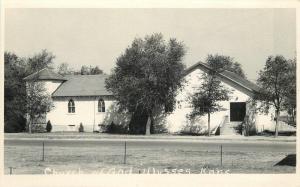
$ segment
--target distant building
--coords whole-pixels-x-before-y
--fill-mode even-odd
[[[100,126],[104,124],[109,124],[113,121],[116,124],[126,123],[128,124],[130,120],[130,116],[121,113],[117,110],[117,106],[113,94],[106,90],[105,85],[105,80],[108,75],[74,75],[62,76],[53,72],[48,69],[43,69],[23,79],[26,81],[36,80],[40,82],[44,82],[48,92],[50,94],[54,104],[54,108],[46,115],[46,121],[50,120],[53,127],[52,131],[77,131],[81,122],[84,126],[85,131],[91,132],[100,130]],[[229,101],[225,101],[219,102],[222,106],[220,110],[211,115],[211,128],[214,133],[220,125],[222,135],[228,135],[235,134],[234,128],[238,126],[244,120],[245,116],[252,116],[252,120],[255,125],[258,132],[265,130],[274,130],[275,126],[274,115],[272,111],[268,114],[264,114],[256,113],[254,109],[250,106],[250,101],[255,91],[259,89],[255,84],[229,71],[225,71],[217,76],[222,82],[232,93]],[[188,98],[201,84],[201,75],[210,69],[206,64],[199,62],[186,70],[186,82],[183,90],[176,96],[176,107],[172,113],[166,117],[164,121],[170,132],[179,132],[186,123],[192,123],[202,126],[204,131],[207,126],[207,115],[192,121],[186,116],[192,111]],[[287,128],[286,124],[281,123],[280,128]]]

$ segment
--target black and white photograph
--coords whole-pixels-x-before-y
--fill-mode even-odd
[[[296,27],[296,8],[109,8],[4,8],[4,139],[4,175],[54,175],[77,174],[159,174],[163,175],[168,174],[228,175],[235,174],[296,174],[296,139],[297,135],[296,88],[296,66],[297,56]]]

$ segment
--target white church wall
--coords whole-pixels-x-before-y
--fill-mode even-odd
[[[47,120],[50,120],[53,127],[53,131],[78,131],[80,123],[82,123],[86,132],[91,132],[99,130],[99,125],[104,124],[111,123],[113,119],[117,123],[121,123],[117,114],[113,110],[117,107],[114,107],[115,101],[111,99],[106,97],[102,97],[105,103],[105,112],[98,112],[98,101],[99,97],[64,97],[60,98],[54,98],[54,107],[47,115]],[[70,99],[73,99],[75,106],[75,113],[68,113],[68,103]]]
[[[197,91],[197,89],[201,86],[202,80],[201,78],[203,71],[199,69],[196,69],[185,77],[186,83],[182,91],[177,96],[177,101],[181,101],[179,107],[178,103],[174,112],[167,117],[167,122],[171,133],[179,132],[182,128],[186,124],[188,120],[186,116],[192,112],[192,107],[190,103],[188,98]],[[228,116],[228,119],[230,119],[230,102],[247,102],[251,97],[243,90],[237,86],[235,87],[231,84],[230,86],[227,82],[222,80],[222,85],[231,91],[230,97],[230,101],[223,101],[219,103],[221,107],[220,111],[211,114],[211,129],[212,129],[219,125],[223,120],[225,116]],[[265,128],[273,128],[269,115],[259,114],[257,117],[257,123],[261,124],[265,124]],[[207,127],[207,121],[208,115],[200,116],[200,120],[194,121],[196,125],[202,125],[205,130]],[[265,123],[261,123],[262,120]]]
[[[63,81],[55,80],[46,80],[41,82],[44,82],[45,88],[46,88],[48,93],[51,94],[60,86]]]
[[[275,108],[272,106],[271,105],[269,111],[267,114],[259,112],[256,113],[255,120],[256,128],[258,132],[262,132],[265,130],[266,130],[274,132],[275,130],[276,123],[275,118]],[[278,130],[281,131],[296,131],[296,128],[282,121],[279,121]],[[287,112],[282,110],[280,115],[283,116],[287,115]]]
[[[61,84],[64,81],[54,80],[38,80],[37,82],[33,82],[35,83],[34,86],[35,84],[42,85],[46,90],[47,94],[51,95]],[[27,85],[29,84],[27,81],[26,86],[27,87],[28,87]]]

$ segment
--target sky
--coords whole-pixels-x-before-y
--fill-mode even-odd
[[[188,67],[200,61],[205,61],[208,54],[217,54],[230,56],[242,65],[248,79],[253,81],[257,79],[258,71],[262,69],[268,56],[273,55],[282,55],[287,59],[296,57],[296,9],[177,9],[54,9],[18,9],[5,9],[5,51],[15,52],[18,56],[25,57],[31,56],[46,48],[56,56],[54,64],[67,63],[74,69],[78,69],[83,65],[96,65],[108,75],[115,66],[116,60],[132,42],[135,37],[142,37],[157,32],[162,33],[165,39],[174,38],[183,42],[187,50],[183,63]]]

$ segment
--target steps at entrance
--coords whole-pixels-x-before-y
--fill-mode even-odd
[[[242,123],[243,122],[229,122],[225,123],[221,128],[220,131],[220,135],[241,135],[235,130],[235,126],[236,127]]]

